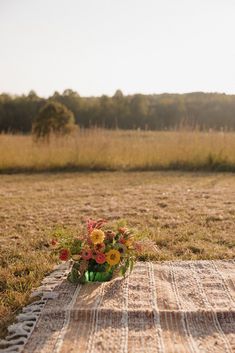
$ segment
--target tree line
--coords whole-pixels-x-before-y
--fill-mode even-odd
[[[0,132],[23,133],[28,133],[32,131],[32,128],[41,108],[49,102],[58,102],[67,107],[74,115],[75,123],[84,128],[95,127],[100,127],[110,129],[135,129],[158,130],[165,130],[185,128],[204,130],[212,129],[217,130],[235,130],[235,95],[230,95],[215,93],[207,93],[199,92],[184,94],[161,94],[145,95],[141,94],[129,95],[124,96],[120,89],[111,97],[104,95],[100,97],[82,97],[76,92],[70,89],[66,89],[63,93],[56,92],[47,99],[38,96],[34,91],[30,91],[28,95],[15,96],[4,93],[0,95]]]

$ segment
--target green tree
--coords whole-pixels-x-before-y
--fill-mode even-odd
[[[48,138],[52,133],[59,134],[65,134],[71,132],[74,124],[74,114],[64,105],[60,103],[51,101],[41,108],[33,126],[33,132],[36,138]]]
[[[131,116],[133,120],[132,123],[132,128],[145,128],[146,123],[146,119],[148,115],[148,102],[147,97],[141,94],[137,94],[132,97],[130,104]]]

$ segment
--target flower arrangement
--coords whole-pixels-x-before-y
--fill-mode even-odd
[[[63,237],[59,239],[53,239],[52,244],[59,253],[59,258],[63,261],[72,260],[72,266],[71,271],[68,276],[68,280],[74,283],[81,283],[97,281],[101,282],[108,281],[113,277],[114,271],[118,270],[123,277],[126,274],[128,269],[132,271],[137,254],[143,249],[146,244],[142,241],[136,241],[133,232],[129,229],[124,227],[120,227],[115,231],[108,229],[105,220],[101,219],[97,221],[88,220],[86,234],[78,237],[72,238]]]

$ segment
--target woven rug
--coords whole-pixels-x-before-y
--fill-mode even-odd
[[[235,352],[235,261],[188,261],[187,262],[137,263],[131,275],[124,279],[118,277],[107,283],[92,283],[76,286],[69,283],[64,279],[69,269],[65,267],[57,270],[46,279],[36,295],[41,293],[41,298],[34,303],[25,308],[18,318],[18,323],[9,327],[10,334],[7,340],[1,342],[1,352],[48,353],[116,353],[120,352],[127,353],[158,353],[211,352],[215,353],[228,352]]]

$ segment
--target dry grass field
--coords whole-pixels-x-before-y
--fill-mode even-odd
[[[141,236],[148,236],[156,241],[159,251],[154,260],[185,259],[205,259],[228,258],[234,257],[235,241],[234,231],[235,211],[235,179],[232,174],[212,173],[195,174],[191,173],[173,172],[93,172],[88,173],[49,173],[29,175],[21,174],[0,176],[0,307],[1,336],[5,331],[6,324],[10,322],[16,313],[28,300],[30,291],[39,284],[43,276],[51,270],[56,261],[50,252],[50,237],[55,230],[77,232],[81,231],[83,219],[90,218],[104,217],[111,221],[122,219],[130,226],[135,227]],[[147,254],[142,259],[147,258]]]
[[[221,132],[177,131],[129,131],[117,130],[113,131],[107,130],[96,129],[92,130],[82,130],[66,137],[58,138],[51,138],[50,143],[35,143],[31,136],[9,135],[0,135],[0,172],[58,170],[140,170],[192,170],[235,171],[235,133]]]

